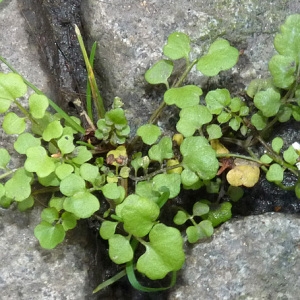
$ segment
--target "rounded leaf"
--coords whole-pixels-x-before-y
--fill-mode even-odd
[[[8,152],[5,148],[0,148],[0,169],[5,169],[11,158]]]
[[[44,131],[43,130],[42,138],[46,141],[50,141],[51,139],[55,139],[60,137],[61,136],[63,132],[63,128],[61,124],[60,125],[60,121],[56,120],[48,124]]]
[[[202,105],[197,105],[193,106],[184,108],[180,111],[180,119],[176,125],[176,129],[186,137],[192,136],[195,132],[196,130],[201,128],[202,126],[203,125],[209,123],[212,119],[212,115],[209,111],[207,107]]]
[[[276,92],[273,88],[269,88],[265,91],[261,91],[256,94],[254,98],[254,103],[256,107],[260,110],[265,117],[268,117],[275,116],[278,112],[281,105],[281,98],[280,93]]]
[[[145,76],[146,81],[151,84],[164,84],[168,85],[168,79],[172,73],[173,69],[173,62],[169,60],[161,60],[156,63],[149,69],[146,71]]]
[[[169,197],[170,199],[176,197],[179,193],[180,192],[181,178],[180,174],[174,173],[170,174],[160,174],[156,175],[153,179],[153,189],[159,191],[161,187],[167,187],[170,193]]]
[[[189,58],[190,48],[190,38],[186,34],[178,32],[173,32],[175,33],[170,34],[168,38],[167,44],[163,47],[163,53],[168,57],[174,60],[182,58],[186,58],[187,59]]]
[[[231,46],[228,41],[223,39],[219,39],[214,42],[210,47],[208,53],[199,59],[197,65],[197,69],[203,74],[207,76],[213,76],[217,75],[220,71],[227,70],[233,67],[237,63],[239,55],[239,51],[235,48]]]
[[[11,102],[15,100],[17,98],[21,97],[25,95],[27,91],[27,86],[20,75],[13,73],[3,74],[5,73],[0,73],[0,113],[4,113],[5,112],[9,109]]]
[[[112,261],[117,264],[123,264],[133,259],[133,255],[134,253],[132,247],[131,247],[129,239],[119,234],[115,234],[108,240],[109,246],[109,256]]]
[[[65,178],[61,181],[60,188],[60,192],[65,195],[67,196],[71,196],[80,191],[83,191],[85,187],[85,182],[83,178],[75,174],[71,174]]]
[[[140,136],[145,144],[150,145],[154,144],[157,140],[160,135],[161,135],[161,131],[159,127],[155,125],[151,124],[145,124],[138,128],[137,133],[138,136]]]
[[[36,138],[31,134],[27,132],[24,133],[20,134],[14,144],[14,148],[18,153],[22,154],[26,154],[27,149],[31,147],[41,146],[41,140],[38,138]]]
[[[99,211],[100,205],[98,199],[88,191],[80,191],[82,192],[78,192],[71,197],[66,198],[63,204],[63,208],[67,211],[73,213],[76,217],[81,218],[88,218],[92,216],[98,209]]]
[[[280,33],[276,34],[274,41],[274,45],[279,54],[289,57],[292,57],[298,65],[300,62],[299,52],[300,46],[300,14],[295,14],[289,16],[284,24],[280,26]]]
[[[217,114],[218,115],[222,112],[223,108],[231,103],[231,99],[229,91],[226,89],[217,89],[212,91],[211,91],[206,95],[205,100],[206,101],[208,110],[213,114]]]
[[[25,118],[20,118],[19,116],[12,112],[10,112],[6,114],[3,121],[2,126],[4,130],[7,134],[21,134],[26,129],[26,125]]]
[[[171,88],[165,92],[164,96],[164,100],[166,104],[170,105],[174,105],[174,103],[177,107],[182,108],[193,106],[199,104],[200,96],[203,94],[202,89],[194,85],[186,85],[186,86],[175,88]]]
[[[52,249],[54,248],[65,239],[65,231],[62,225],[60,224],[53,225],[43,220],[40,224],[35,227],[34,232],[35,237],[38,239],[41,246],[46,249]]]
[[[268,172],[267,170],[266,176],[267,180],[271,182],[282,182],[283,180],[283,175],[284,171],[282,167],[279,164],[275,163],[270,166]]]
[[[258,182],[260,173],[260,169],[256,166],[250,165],[237,165],[227,173],[226,178],[229,184],[233,186],[240,186],[242,185],[248,187],[252,187]]]
[[[43,118],[45,114],[46,109],[48,108],[49,104],[48,98],[44,95],[42,95],[34,93],[29,98],[29,110],[32,116],[37,119]]]
[[[145,243],[146,251],[137,261],[137,270],[145,275],[152,280],[163,279],[170,271],[176,271],[182,268],[185,258],[183,250],[183,240],[180,231],[175,228],[166,226],[166,225],[160,223],[155,225],[149,234],[149,243]]]
[[[278,55],[274,55],[269,62],[269,69],[273,78],[273,82],[275,86],[280,88],[287,89],[295,82],[296,63],[294,59],[295,58]]]

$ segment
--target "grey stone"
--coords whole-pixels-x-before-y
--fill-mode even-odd
[[[179,278],[180,284],[171,291],[168,299],[172,300],[214,299],[298,299],[300,286],[299,270],[300,260],[300,234],[299,230],[300,222],[299,216],[269,213],[259,216],[252,216],[238,220],[232,220],[220,227],[215,233],[212,240],[198,244],[188,249],[188,255],[185,266]]]
[[[34,227],[40,222],[41,207],[39,206],[25,213],[21,213],[13,207],[9,209],[0,209],[0,281],[1,299],[5,300],[26,299],[38,300],[45,299],[49,300],[60,299],[71,300],[96,299],[91,293],[96,284],[90,273],[95,263],[95,250],[92,245],[93,240],[83,223],[75,230],[69,233],[63,244],[51,251],[42,249],[33,234]],[[30,39],[26,29],[26,21],[21,14],[16,0],[2,2],[0,6],[0,54],[27,79],[48,94],[52,93],[49,81],[50,76],[42,67],[37,49]],[[5,147],[12,156],[11,168],[16,168],[21,165],[23,160],[13,150],[14,137],[5,135],[1,127],[0,132],[0,147]],[[0,67],[0,72],[8,72],[7,67],[1,62]],[[27,103],[24,98],[21,103]]]

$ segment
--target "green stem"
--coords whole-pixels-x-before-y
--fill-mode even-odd
[[[261,165],[265,164],[259,160],[259,159],[243,155],[230,153],[225,154],[227,153],[223,154],[216,154],[217,158],[227,157],[231,157],[238,158],[246,160],[253,161]]]
[[[180,77],[176,83],[171,87],[175,88],[181,86],[183,82],[193,67],[198,61],[199,60],[195,60],[189,64],[184,72]],[[159,106],[153,113],[150,118],[148,123],[151,124],[156,123],[163,109],[165,108],[166,104],[163,100]]]
[[[126,275],[126,269],[123,270],[115,275],[109,279],[105,281],[99,285],[93,290],[93,294],[98,292],[108,286],[114,283],[119,280]]]
[[[0,175],[0,180],[12,174],[18,170],[19,169],[15,169],[11,170],[5,173]]]
[[[75,27],[75,32],[83,55],[87,70],[88,74],[88,78],[90,85],[93,97],[94,102],[97,109],[98,117],[100,118],[104,118],[106,110],[105,109],[103,102],[103,100],[98,89],[93,70],[88,57],[87,52],[85,48],[81,33],[79,29],[76,24]]]
[[[62,118],[66,120],[71,127],[77,131],[83,134],[85,133],[85,129],[78,124],[65,112],[55,103],[50,99],[48,97],[49,104]],[[27,86],[28,86],[38,94],[47,96],[35,86],[28,81],[10,65],[2,56],[0,56],[0,60],[14,73],[19,75]]]

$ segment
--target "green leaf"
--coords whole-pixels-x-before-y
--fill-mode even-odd
[[[270,117],[276,115],[281,105],[281,98],[280,93],[276,92],[274,89],[270,88],[265,91],[261,91],[256,94],[254,98],[254,103],[256,107],[260,110],[265,117]]]
[[[229,125],[234,131],[237,131],[240,127],[242,119],[240,117],[236,116],[234,117],[230,120]]]
[[[295,14],[289,16],[284,24],[280,26],[281,32],[276,34],[274,41],[274,45],[279,54],[284,56],[291,57],[295,60],[298,65],[300,61],[299,51],[300,47],[300,14]]]
[[[80,169],[80,175],[83,179],[92,183],[94,183],[96,179],[97,179],[100,174],[99,172],[99,168],[97,166],[87,163],[85,163],[81,165],[79,171]]]
[[[239,55],[239,51],[235,48],[231,46],[228,41],[223,39],[219,39],[212,43],[207,54],[203,56],[199,59],[197,64],[197,68],[200,72],[206,76],[213,76],[217,75],[220,71],[227,70],[233,67],[237,63]]]
[[[232,215],[231,211],[232,205],[230,202],[224,202],[222,203],[216,207],[210,207],[210,210],[208,214],[201,217],[211,222],[213,227],[215,227],[231,219]]]
[[[123,236],[119,234],[115,234],[108,240],[109,246],[109,256],[112,261],[117,264],[122,264],[132,260],[134,252],[130,244],[130,240],[124,236]]]
[[[51,208],[47,208],[43,209],[42,213],[41,214],[41,218],[42,220],[47,222],[51,224],[59,219],[59,215],[57,210],[55,210],[57,209],[53,207]]]
[[[236,187],[234,186],[229,186],[228,191],[227,189],[227,194],[230,198],[232,201],[236,202],[243,197],[244,193],[244,192],[243,188],[239,187],[240,186]]]
[[[118,224],[118,222],[114,222],[105,220],[106,221],[103,221],[100,228],[99,233],[102,238],[106,240],[110,239],[115,233],[116,228]]]
[[[65,178],[61,181],[60,188],[60,192],[65,195],[67,196],[71,196],[78,192],[83,191],[85,188],[85,182],[83,178],[78,175],[74,174],[71,174]]]
[[[170,271],[176,271],[182,268],[185,258],[183,250],[183,240],[180,233],[177,229],[172,227],[168,227],[163,224],[156,224],[150,232],[149,235],[149,243],[143,243],[146,248],[146,252],[138,259],[136,267],[139,272],[144,274],[152,280],[163,279]]]
[[[186,137],[191,136],[195,133],[196,130],[201,128],[202,125],[209,123],[212,119],[212,115],[209,111],[206,106],[200,105],[190,106],[192,107],[183,108],[180,112],[180,119],[176,125],[176,129]]]
[[[64,202],[63,205],[64,210],[73,213],[76,217],[81,218],[88,218],[92,216],[100,207],[99,200],[93,195],[90,192],[86,191],[80,191],[69,197],[67,197]]]
[[[173,69],[173,62],[168,60],[161,60],[156,63],[149,69],[146,71],[145,76],[146,81],[151,84],[164,84],[168,87],[168,79],[172,73]]]
[[[275,163],[270,166],[268,172],[267,170],[266,176],[267,180],[271,182],[282,182],[283,180],[283,175],[284,171],[282,167],[279,164]]]
[[[202,89],[194,85],[186,85],[186,86],[174,88],[171,88],[165,92],[164,96],[164,100],[166,104],[171,105],[175,105],[180,108],[184,108],[192,106],[199,104],[199,97],[203,94]]]
[[[287,89],[295,82],[296,64],[295,60],[291,57],[288,57],[280,55],[274,55],[269,62],[269,69],[271,73],[273,78],[273,82],[275,86],[280,88]]]
[[[19,116],[12,112],[8,112],[4,117],[4,119],[2,125],[2,126],[4,130],[7,134],[21,134],[26,129],[26,125],[25,118],[20,118]]]
[[[161,131],[159,127],[155,125],[151,124],[145,124],[138,128],[137,133],[138,136],[140,136],[145,144],[150,145],[154,144],[157,140],[160,135],[161,135]]]
[[[51,139],[55,139],[61,137],[61,136],[63,132],[63,128],[61,124],[60,125],[60,121],[56,120],[57,121],[53,121],[47,125],[47,126],[43,132],[42,137],[45,141],[50,141]]]
[[[150,200],[146,198],[139,197],[138,195],[132,194],[124,200],[122,204],[118,205],[116,210],[117,214],[123,219],[124,223],[124,229],[129,233],[137,237],[142,237],[148,234],[151,229],[156,222],[156,220],[159,215],[160,210],[157,204]]]
[[[126,127],[127,127],[128,123],[126,118],[124,110],[121,108],[115,108],[117,109],[112,109],[105,114],[105,118],[106,124],[110,126],[114,125],[116,129],[120,130]]]
[[[13,73],[3,74],[5,73],[0,73],[0,113],[2,113],[6,112],[9,108],[11,103],[17,98],[21,97],[25,95],[27,91],[27,86],[20,75]]]
[[[209,91],[205,98],[205,102],[206,100],[208,110],[213,114],[217,114],[218,115],[222,112],[223,108],[231,103],[231,99],[229,91],[226,89],[215,89],[217,90]]]
[[[27,149],[31,147],[41,146],[41,141],[39,138],[35,138],[32,134],[26,132],[21,134],[20,134],[14,144],[14,148],[18,153],[22,154],[26,154]]]
[[[235,96],[232,100],[231,98],[231,102],[229,106],[229,107],[232,113],[233,112],[239,112],[241,108],[244,104],[240,98],[236,97]]]
[[[181,225],[185,223],[190,217],[190,215],[183,211],[179,210],[175,216],[173,220],[173,222],[177,225]]]
[[[139,181],[136,186],[135,193],[141,197],[146,198],[154,202],[157,202],[160,196],[160,193],[157,191],[153,189],[153,185],[152,181]]]
[[[54,248],[65,239],[65,231],[62,225],[60,224],[53,225],[43,220],[40,224],[35,227],[34,232],[35,237],[38,239],[41,246],[46,249],[52,249]]]
[[[103,195],[107,198],[113,200],[120,200],[117,202],[121,202],[124,198],[125,194],[125,191],[123,187],[121,186],[119,186],[115,183],[106,183],[102,188]]]
[[[44,95],[33,93],[29,98],[29,110],[32,116],[37,119],[43,118],[45,114],[46,109],[48,108],[49,104],[48,98]]]
[[[6,169],[7,165],[9,162],[11,158],[8,152],[5,148],[0,148],[0,169]]]
[[[286,162],[292,165],[296,164],[297,160],[298,160],[299,156],[293,147],[294,146],[290,146],[288,149],[283,152],[283,157]]]
[[[61,215],[62,225],[65,231],[75,228],[77,224],[77,219],[75,215],[69,212],[65,212]]]
[[[200,184],[199,189],[202,184],[198,175],[194,172],[188,169],[184,169],[180,175],[181,175],[181,179],[182,183],[185,187],[191,187],[199,182]]]
[[[38,180],[40,184],[46,187],[52,186],[56,186],[56,187],[60,185],[60,181],[58,177],[56,176],[55,172],[53,172],[48,175],[44,177],[39,177]]]
[[[190,226],[186,229],[186,233],[188,238],[189,243],[196,243],[198,240],[206,238],[211,236],[212,235],[214,230],[211,222],[207,220],[203,220],[205,221],[202,221],[198,224],[194,226]]]
[[[260,91],[263,90],[265,90],[273,87],[273,83],[272,78],[263,79],[259,78],[255,78],[257,79],[252,80],[248,86],[246,91],[247,95],[251,98],[254,98],[255,94]]]
[[[205,203],[198,201],[200,202],[196,202],[193,206],[193,216],[201,216],[208,213],[209,211],[209,206]]]
[[[74,167],[72,165],[65,163],[64,163],[60,165],[55,169],[55,173],[60,180],[62,180],[68,176],[74,171]]]
[[[183,163],[182,161],[184,167],[189,169],[194,172],[202,179],[207,180],[211,179],[215,177],[219,168],[219,163],[216,157],[216,153],[215,152],[204,137],[198,136],[191,136],[193,137],[188,137],[181,143],[180,150],[183,156]]]
[[[87,146],[77,146],[73,152],[74,157],[75,156],[72,160],[75,163],[80,165],[88,161],[93,157],[91,152],[85,147]]]
[[[163,47],[163,51],[164,55],[165,55],[173,60],[176,60],[182,58],[186,58],[188,61],[190,50],[190,38],[186,34],[178,32],[173,32],[175,33],[170,34],[168,38],[167,44]]]
[[[11,179],[10,179],[5,183],[6,197],[13,199],[15,201],[20,202],[24,200],[30,196],[31,192],[31,185],[32,175],[23,168],[19,168],[13,175]]]
[[[54,207],[57,211],[61,211],[63,208],[63,203],[65,199],[65,197],[52,197],[49,202],[49,207]]]
[[[177,196],[179,193],[180,192],[181,178],[180,174],[173,173],[171,174],[160,174],[156,175],[153,179],[153,189],[159,191],[161,187],[165,187],[169,189],[170,193],[169,198],[173,198]]]
[[[160,164],[165,159],[169,159],[173,157],[172,145],[172,141],[170,137],[163,137],[159,142],[158,144],[154,145],[150,148],[148,153],[151,160],[154,160],[159,162]]]
[[[49,157],[48,156],[46,150],[41,146],[37,146],[35,147],[31,147],[27,149],[26,154],[27,158],[24,164],[25,169],[29,172],[36,172],[39,177],[45,177],[47,176],[55,170],[55,164],[53,160]]]
[[[220,126],[216,124],[212,124],[207,126],[207,132],[209,136],[209,140],[216,139],[220,139],[218,138],[222,137],[222,131]]]
[[[283,146],[284,142],[282,138],[278,137],[275,137],[272,141],[272,148],[278,155],[280,151]]]
[[[262,115],[262,112],[259,111],[259,112],[252,115],[251,120],[252,125],[254,125],[257,130],[261,130],[264,129],[267,124],[268,118]]]
[[[23,199],[20,203],[19,201],[17,205],[19,211],[23,212],[32,207],[33,207],[34,203],[34,198],[31,196],[29,196],[29,197],[24,200]]]
[[[74,138],[74,137],[70,135],[64,135],[57,141],[57,145],[60,150],[61,154],[64,155],[72,152],[73,150],[74,152],[75,146],[73,142]]]
[[[266,154],[263,154],[260,159],[260,161],[266,164],[270,164],[273,160],[271,157]]]

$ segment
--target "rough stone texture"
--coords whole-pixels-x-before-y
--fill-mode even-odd
[[[152,91],[143,79],[144,73],[149,66],[161,57],[161,50],[169,33],[179,29],[190,35],[196,48],[196,54],[203,53],[214,39],[219,36],[227,38],[236,46],[244,51],[241,61],[231,74],[219,77],[216,84],[229,83],[236,87],[237,92],[243,89],[243,84],[266,73],[268,60],[274,51],[272,46],[273,34],[289,13],[300,12],[298,1],[289,0],[272,2],[251,0],[200,1],[192,0],[177,1],[173,0],[165,1],[153,0],[149,1],[109,0],[102,1],[82,0],[82,6],[85,28],[89,42],[96,40],[99,47],[97,65],[102,84],[102,89],[109,106],[114,96],[121,96],[126,104],[128,115],[135,118],[132,125],[137,125],[146,120],[153,109],[161,100],[162,93],[158,90]],[[200,294],[202,299],[297,299],[299,288],[299,225],[299,219],[295,216],[269,214],[231,221],[220,228],[212,240],[189,249],[185,268],[182,272],[177,287],[170,292],[169,299],[198,299]],[[116,292],[107,297],[103,294],[93,297],[90,293],[95,285],[91,274],[95,253],[89,244],[90,239],[87,235],[84,226],[73,232],[63,244],[53,251],[42,250],[33,236],[33,228],[38,222],[40,207],[25,214],[12,210],[0,210],[0,279],[1,299],[34,299],[66,299],[70,300],[93,299],[129,299],[140,299],[145,296]],[[26,22],[20,13],[16,0],[4,0],[0,6],[0,54],[5,57],[28,79],[51,96],[51,76],[44,72],[38,58],[39,54],[34,41],[28,39]],[[200,84],[207,82],[199,74],[193,73],[188,80]],[[1,132],[0,146],[12,147],[11,140],[4,140]],[[1,71],[7,69],[0,63]],[[14,163],[19,159],[15,156]],[[60,1],[54,1],[57,6]],[[43,2],[50,5],[50,1]]]
[[[298,299],[300,286],[299,270],[300,260],[300,234],[299,230],[300,222],[299,216],[270,213],[259,216],[252,216],[238,220],[233,220],[221,226],[210,241],[199,244],[188,250],[189,254],[180,278],[181,284],[169,293],[169,300],[180,300],[209,299],[220,299],[224,300],[233,299]]]
[[[39,223],[41,207],[37,207],[29,212],[21,213],[14,208],[6,210],[0,208],[0,287],[2,300],[29,299],[36,300],[47,299],[51,300],[58,299],[71,300],[96,299],[92,295],[92,290],[96,285],[91,270],[94,266],[95,250],[92,246],[94,241],[89,234],[84,223],[68,235],[66,241],[56,249],[51,251],[43,250],[39,245],[33,234],[34,227]],[[50,76],[43,70],[35,44],[30,41],[26,28],[26,21],[20,13],[17,0],[2,2],[0,6],[0,54],[8,60],[19,72],[45,92],[51,95],[51,86],[49,82]],[[0,147],[6,147],[13,156],[11,167],[17,167],[21,163],[20,159],[13,150],[14,137],[7,137],[0,128]],[[0,72],[8,71],[5,65],[0,63]]]
[[[235,1],[231,0],[219,1],[194,0],[174,1],[162,1],[158,0],[144,1],[117,0],[111,1],[82,0],[83,23],[90,43],[97,40],[98,46],[96,66],[101,78],[102,90],[107,102],[111,103],[114,96],[120,96],[126,104],[127,114],[134,117],[134,123],[146,122],[152,109],[161,101],[162,93],[149,92],[149,86],[145,83],[144,76],[145,71],[156,61],[162,57],[162,48],[166,41],[169,34],[175,31],[182,31],[190,36],[195,49],[194,56],[205,52],[210,43],[218,37],[224,37],[241,50],[244,50],[244,55],[241,61],[233,71],[233,75],[220,78],[220,82],[234,85],[241,80],[245,85],[252,79],[265,73],[267,69],[267,62],[274,51],[272,46],[273,34],[277,31],[280,24],[285,20],[286,16],[299,10],[299,4],[292,0],[280,1],[263,1],[249,0]],[[202,85],[207,81],[196,72],[190,76],[189,81]],[[243,90],[244,86],[240,85],[238,89]],[[138,114],[135,113],[138,108]]]

